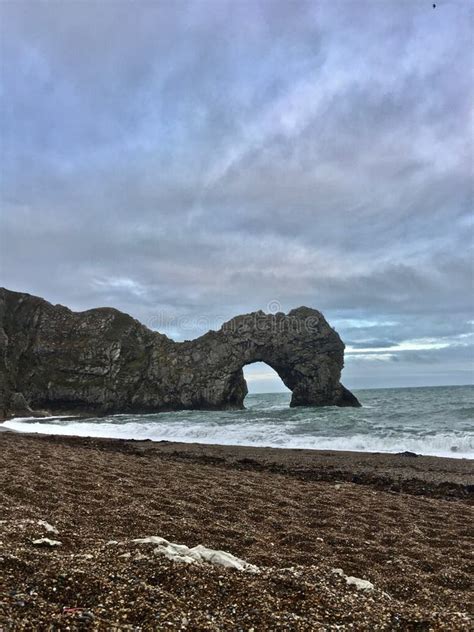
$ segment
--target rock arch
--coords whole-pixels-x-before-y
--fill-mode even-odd
[[[247,389],[242,368],[247,364],[261,360],[273,368],[292,392],[291,406],[359,406],[357,399],[339,382],[343,363],[344,344],[320,312],[303,306],[288,313],[266,314],[260,311],[238,316],[223,324],[219,331],[211,331],[194,340],[178,343],[157,332],[152,331],[131,317],[112,308],[101,308],[77,313],[59,305],[54,306],[40,298],[0,289],[0,418],[44,408],[53,413],[77,411],[86,413],[149,412],[166,410],[242,408]]]
[[[316,405],[360,406],[358,399],[339,382],[343,363],[344,345],[336,331],[330,327],[321,312],[303,306],[287,313],[267,314],[261,311],[235,317],[223,325],[219,331],[211,332],[189,343],[182,343],[185,347],[198,348],[206,360],[200,368],[200,374],[205,375],[209,391],[207,395],[210,404],[218,407],[241,408],[248,389],[242,371],[244,365],[260,361],[270,366],[292,392],[290,406]],[[186,366],[185,371],[192,369]]]

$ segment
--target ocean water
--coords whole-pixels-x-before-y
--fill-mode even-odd
[[[364,390],[354,391],[363,404],[363,408],[311,407],[289,408],[290,393],[248,395],[245,401],[246,410],[217,412],[193,411],[140,415],[119,415],[84,419],[57,417],[44,419],[18,418],[4,422],[5,427],[18,431],[99,437],[144,439],[215,444],[380,452],[412,451],[421,454],[474,459],[474,386],[456,386],[452,387],[436,387]]]

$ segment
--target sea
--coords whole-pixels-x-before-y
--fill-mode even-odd
[[[394,388],[353,391],[362,403],[362,408],[312,407],[289,408],[290,393],[252,394],[245,399],[245,410],[227,411],[184,411],[153,414],[123,414],[92,418],[51,417],[42,419],[16,418],[5,422],[3,426],[16,431],[68,435],[214,444],[353,451],[394,453],[408,451],[420,454],[474,459],[474,386],[451,386],[445,387]]]

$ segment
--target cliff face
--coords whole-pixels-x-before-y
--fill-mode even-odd
[[[292,392],[291,406],[310,405],[360,406],[359,402],[339,381],[343,362],[344,344],[319,311],[303,307],[288,312],[268,315],[258,312],[239,316],[227,322],[217,331],[212,331],[192,341],[177,343],[159,333],[152,331],[128,315],[112,308],[100,308],[78,313],[30,295],[0,289],[0,418],[46,410],[56,415],[62,412],[95,413],[152,412],[161,410],[242,408],[247,387],[241,367],[252,362],[263,361],[273,368]]]

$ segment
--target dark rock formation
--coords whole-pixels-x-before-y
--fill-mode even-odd
[[[273,368],[292,392],[291,406],[312,405],[358,406],[360,402],[339,382],[343,361],[344,344],[319,311],[303,307],[284,313],[266,315],[261,311],[236,317],[226,323],[217,331],[212,331],[192,341],[177,343],[162,334],[152,331],[128,315],[111,308],[102,308],[76,313],[60,305],[53,305],[38,297],[0,289],[0,418],[28,414],[39,409],[54,412],[102,413],[149,412],[166,410],[242,408],[247,387],[241,367],[252,362],[263,361]]]

